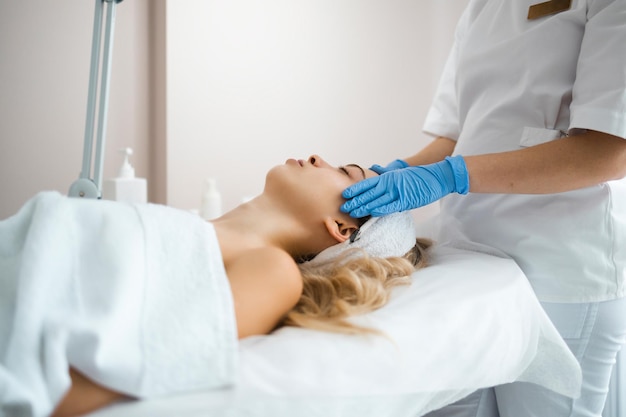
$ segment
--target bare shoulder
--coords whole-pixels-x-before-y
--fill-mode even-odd
[[[253,280],[262,282],[266,285],[271,284],[276,284],[282,287],[290,287],[295,286],[300,292],[302,285],[301,275],[298,267],[296,263],[290,255],[284,251],[273,247],[266,247],[247,251],[230,265],[238,273],[245,273],[247,280]]]
[[[254,334],[264,334],[270,332],[278,323],[286,313],[292,309],[299,300],[302,290],[302,279],[298,266],[289,254],[277,248],[267,247],[247,251],[243,253],[236,259],[228,264],[226,268],[234,299],[238,330],[240,338]]]
[[[263,264],[269,268],[287,268],[293,272],[297,270],[297,264],[288,253],[275,247],[266,247],[262,248],[259,248],[246,251],[246,256],[239,259],[247,259],[247,262]]]

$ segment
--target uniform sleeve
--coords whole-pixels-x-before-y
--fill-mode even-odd
[[[441,136],[457,140],[460,134],[460,129],[458,105],[456,90],[456,75],[458,59],[459,44],[466,27],[469,16],[469,8],[467,8],[462,15],[457,26],[455,33],[455,39],[453,45],[446,62],[432,103],[427,114],[424,124],[423,129],[425,133],[436,137]]]
[[[432,103],[425,120],[423,130],[425,133],[436,137],[441,136],[456,140],[459,136],[460,130],[458,116],[457,98],[455,89],[456,67],[456,42],[448,57]]]
[[[572,96],[570,129],[576,128],[596,130],[626,139],[626,0],[590,0],[588,7],[588,17],[577,66],[577,74]]]

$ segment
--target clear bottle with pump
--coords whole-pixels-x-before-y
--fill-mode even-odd
[[[222,215],[222,198],[217,188],[217,184],[215,178],[207,178],[204,182],[200,211],[199,212],[200,216],[206,220],[212,220]]]
[[[104,199],[134,203],[147,203],[147,182],[145,178],[141,178],[135,177],[135,171],[129,161],[129,157],[133,152],[132,148],[123,148],[119,151],[124,154],[124,160],[116,178],[108,179],[103,182],[102,197]]]

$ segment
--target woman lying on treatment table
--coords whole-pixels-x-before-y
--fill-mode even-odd
[[[269,333],[278,326],[291,325],[347,333],[367,333],[368,329],[354,327],[345,318],[373,310],[385,304],[392,287],[407,283],[413,270],[425,265],[425,252],[431,242],[416,238],[410,214],[402,213],[375,219],[354,219],[338,210],[342,202],[341,192],[349,185],[377,174],[353,164],[337,168],[330,165],[316,154],[305,161],[290,159],[284,164],[272,168],[267,175],[263,192],[251,201],[241,205],[210,223],[208,230],[214,230],[228,284],[230,288],[238,338]],[[91,411],[123,398],[135,396],[129,390],[95,382],[69,358],[71,385],[56,401],[52,399],[53,416],[71,416]],[[388,237],[386,244],[376,243],[370,248],[367,237],[368,229],[373,234],[380,233]],[[65,204],[86,205],[120,204],[111,202],[69,199]],[[0,387],[2,378],[4,363],[0,363]],[[9,221],[0,222],[0,231]],[[184,280],[185,275],[169,277]],[[106,236],[97,236],[96,240],[106,240]],[[352,247],[357,248],[351,251],[342,250]]]

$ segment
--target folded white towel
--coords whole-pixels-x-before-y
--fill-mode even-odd
[[[188,212],[158,205],[134,205],[116,202],[67,198],[53,191],[34,196],[15,216],[0,222],[0,416],[48,416],[70,385],[68,367],[72,366],[101,385],[134,396],[146,398],[184,391],[222,387],[233,383],[238,347],[232,297],[214,230],[211,224]]]
[[[373,217],[361,226],[350,239],[327,248],[309,261],[311,265],[316,265],[330,261],[343,254],[348,250],[359,249],[351,252],[351,256],[361,256],[365,253],[375,257],[384,257],[403,256],[416,245],[416,228],[410,212],[401,212],[379,217]]]

